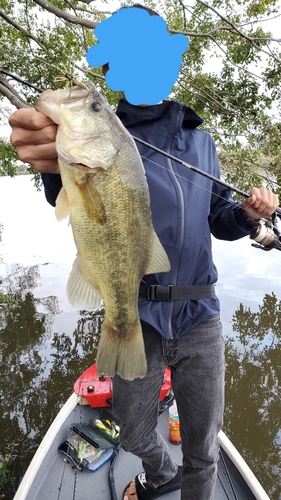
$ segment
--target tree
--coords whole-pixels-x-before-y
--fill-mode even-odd
[[[8,175],[12,177],[16,175],[17,171],[16,163],[18,159],[17,156],[15,149],[12,146],[7,140],[3,139],[0,138],[0,149],[1,153],[0,158],[0,176],[3,175]]]
[[[241,303],[233,315],[233,332],[237,332],[236,337],[227,339],[226,344],[226,395],[225,430],[228,436],[240,443],[240,452],[260,481],[265,487],[271,499],[276,500],[280,499],[281,489],[280,475],[276,466],[281,450],[280,435],[280,413],[281,409],[280,398],[281,394],[280,385],[281,381],[279,356],[281,344],[281,316],[280,301],[274,293],[265,295],[256,313]]]
[[[167,20],[171,33],[185,33],[190,41],[190,48],[185,54],[180,75],[171,96],[193,107],[204,119],[204,128],[212,133],[216,141],[224,174],[228,181],[235,183],[245,190],[254,182],[261,181],[278,191],[280,179],[281,142],[280,133],[281,125],[279,104],[281,93],[280,75],[281,71],[279,48],[280,40],[274,38],[268,30],[269,21],[280,17],[280,7],[277,0],[208,0],[194,0],[191,6],[181,0],[163,0],[155,3],[151,0],[146,0],[142,3],[155,9]],[[110,1],[103,10],[96,10],[94,0],[16,0],[0,0],[0,27],[2,67],[7,70],[42,88],[58,88],[64,84],[61,80],[73,73],[80,81],[86,78],[93,80],[114,107],[119,96],[106,87],[100,69],[91,68],[85,61],[86,50],[96,42],[92,31],[98,23],[109,15]],[[28,86],[20,85],[5,74],[0,73],[0,96],[5,97],[17,107],[32,105],[38,94]]]

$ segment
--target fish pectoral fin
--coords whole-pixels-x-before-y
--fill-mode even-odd
[[[62,187],[56,199],[55,206],[55,214],[58,221],[60,221],[67,217],[70,213],[70,206],[68,198],[67,193],[64,187]]]
[[[70,303],[75,307],[79,309],[83,309],[92,311],[98,309],[102,302],[102,296],[100,292],[87,278],[81,269],[80,260],[78,256],[73,263],[72,270],[69,277],[67,285],[67,295]]]
[[[90,176],[86,174],[84,182],[76,182],[79,189],[86,215],[90,219],[97,224],[101,225],[105,224],[107,218],[106,215],[106,211],[101,196],[99,192],[91,180]]]
[[[151,255],[145,274],[152,274],[162,272],[168,272],[171,268],[169,260],[167,255],[158,237],[153,230],[152,238],[152,242]]]

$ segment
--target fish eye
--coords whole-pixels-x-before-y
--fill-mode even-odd
[[[95,101],[91,104],[91,109],[92,107],[93,111],[97,112],[101,111],[102,107],[102,106],[99,102]]]

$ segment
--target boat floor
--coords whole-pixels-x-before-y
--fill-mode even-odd
[[[110,494],[108,482],[109,461],[93,473],[85,469],[82,473],[74,470],[70,464],[64,461],[64,456],[56,449],[66,439],[71,425],[75,421],[81,421],[86,422],[98,413],[99,409],[77,406],[67,419],[63,427],[56,437],[51,447],[47,452],[46,457],[36,475],[29,492],[24,499],[29,500],[110,500]],[[254,496],[225,453],[222,452],[219,463],[219,469],[214,500],[255,500]],[[141,461],[133,455],[121,449],[114,467],[115,488],[118,500],[123,499],[122,494],[125,487],[142,469]],[[159,430],[163,436],[167,437],[168,431],[167,410],[159,416]],[[170,448],[179,465],[182,461],[181,446],[173,445],[168,442]],[[163,496],[167,500],[180,500],[180,490]],[[230,483],[228,471],[225,467],[225,460],[230,468],[232,484]]]

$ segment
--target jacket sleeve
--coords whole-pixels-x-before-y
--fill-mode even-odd
[[[231,190],[219,184],[214,181],[212,187],[212,191],[209,221],[210,229],[213,236],[219,239],[232,241],[249,235],[250,230],[253,226],[252,223],[248,222],[243,215],[240,202],[236,203],[232,197]],[[213,175],[218,178],[220,178],[220,169],[216,151],[214,145],[213,168]]]
[[[46,199],[53,206],[55,206],[56,199],[61,189],[62,185],[61,176],[58,174],[56,174],[42,173],[41,176],[44,187]]]

